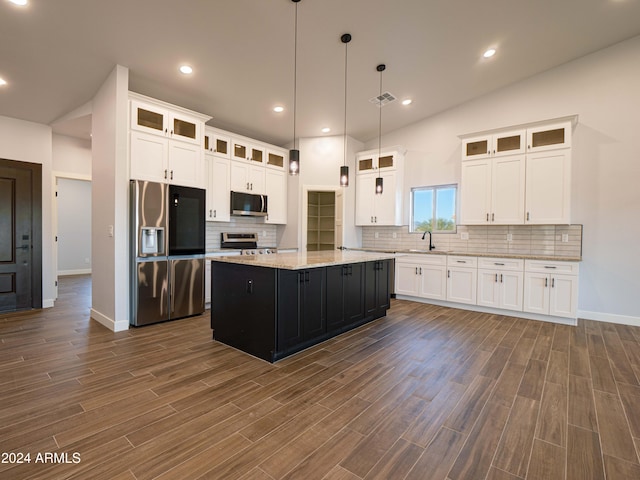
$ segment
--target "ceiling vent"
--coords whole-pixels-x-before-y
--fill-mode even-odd
[[[382,107],[396,100],[395,96],[389,92],[385,92],[380,95],[372,98],[369,101],[375,105],[379,107]]]

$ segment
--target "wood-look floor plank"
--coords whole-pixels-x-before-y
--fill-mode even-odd
[[[604,462],[605,472],[608,479],[623,480],[636,480],[640,478],[640,465],[628,462],[612,456],[604,454]]]
[[[598,431],[598,427],[593,395],[591,380],[586,378],[569,375],[568,401],[570,406],[568,413],[568,423],[586,429],[594,431]]]
[[[551,444],[536,438],[533,445],[529,466],[527,474],[527,479],[536,480],[569,479],[570,477],[565,477],[567,453],[566,448]],[[576,480],[579,478],[573,477]]]
[[[512,474],[523,478],[526,474],[535,433],[540,403],[529,398],[517,396],[511,409],[510,415],[497,448],[492,464],[496,467]]]
[[[455,461],[448,475],[451,480],[460,480],[474,478],[485,478],[490,468],[493,457],[509,414],[509,409],[498,402],[489,402],[470,432],[466,442]]]
[[[612,394],[598,391],[594,391],[595,406],[598,417],[598,426],[603,453],[612,456],[634,463],[638,464],[638,457],[636,453],[626,417],[624,413],[622,404],[617,394]]]
[[[434,480],[446,479],[449,471],[463,446],[465,440],[468,436],[447,428],[442,427],[406,476],[406,480],[424,480],[427,478]]]
[[[565,385],[547,382],[544,388],[536,434],[536,437],[542,440],[566,448],[567,426],[568,393]]]
[[[424,449],[412,443],[406,441],[400,438],[379,460],[364,478],[366,480],[385,480],[397,478],[405,478],[408,473],[413,467],[424,451]]]
[[[566,476],[567,480],[604,480],[604,473],[602,455],[598,435],[597,433],[574,425],[569,425],[568,430],[567,453],[567,469]]]

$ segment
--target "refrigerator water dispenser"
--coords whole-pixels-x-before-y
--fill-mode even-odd
[[[141,227],[141,234],[140,255],[151,255],[158,254],[162,255],[165,253],[164,228],[154,227]]]

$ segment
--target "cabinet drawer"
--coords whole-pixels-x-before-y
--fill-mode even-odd
[[[503,271],[523,271],[524,267],[524,260],[520,259],[498,258],[482,257],[478,257],[478,266],[479,268]]]
[[[438,265],[442,266],[446,265],[446,261],[447,259],[446,255],[435,254],[409,254],[396,257],[396,263],[407,264]]]
[[[450,266],[464,267],[475,268],[477,267],[478,259],[477,257],[465,256],[451,255],[447,257],[447,265]]]
[[[579,262],[557,262],[551,261],[525,260],[525,271],[529,272],[554,273],[572,275],[577,275],[579,271]]]

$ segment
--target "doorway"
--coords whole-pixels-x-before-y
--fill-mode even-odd
[[[318,186],[314,187],[304,186],[303,212],[303,241],[306,251],[319,251],[334,250],[343,244],[343,192],[341,188],[327,187]]]
[[[0,312],[7,312],[42,307],[42,166],[38,164],[0,159]]]

